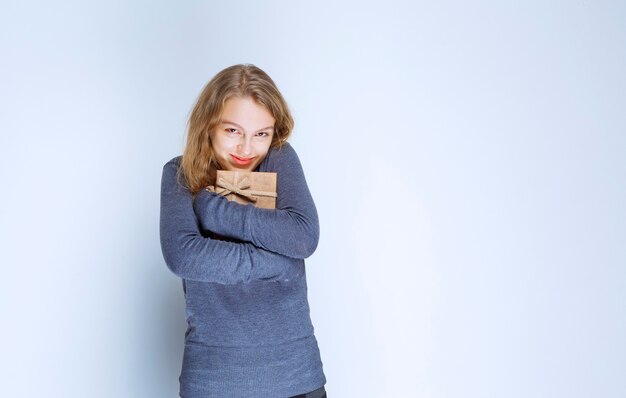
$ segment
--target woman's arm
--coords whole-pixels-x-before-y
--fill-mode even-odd
[[[193,200],[190,191],[178,183],[177,176],[178,162],[173,160],[164,165],[161,189],[160,232],[161,247],[166,264],[173,273],[184,279],[225,284],[232,284],[249,281],[254,279],[284,281],[296,278],[304,273],[304,262],[264,250],[258,248],[248,243],[235,243],[206,238],[201,235],[193,209]]]
[[[257,208],[251,205],[242,205],[228,200],[220,195],[202,190],[194,198],[194,209],[202,228],[227,237],[249,242],[260,248],[291,257],[301,259],[308,257],[315,251],[319,238],[319,223],[316,208],[306,182],[300,161],[294,149],[287,143],[280,149],[271,149],[261,166],[259,171],[277,172],[277,209],[267,209]]]

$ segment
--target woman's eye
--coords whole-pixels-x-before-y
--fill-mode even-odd
[[[228,128],[225,130],[229,133],[234,134],[238,132],[237,129],[233,128]]]
[[[256,134],[259,136],[264,137],[270,136],[269,135],[269,133],[265,132],[260,132]]]

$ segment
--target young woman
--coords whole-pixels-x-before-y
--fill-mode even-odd
[[[183,280],[188,325],[180,384],[180,397],[325,397],[325,378],[319,351],[309,313],[304,261],[317,247],[319,232],[317,213],[297,155],[287,140],[293,128],[293,120],[285,101],[270,77],[254,65],[236,65],[219,72],[204,88],[190,116],[187,141],[183,155],[166,162],[163,171],[161,193],[160,236],[164,259],[169,269]],[[277,172],[277,194],[276,209],[263,209],[235,203],[204,188],[215,183],[217,169]]]

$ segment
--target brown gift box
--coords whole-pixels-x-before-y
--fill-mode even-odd
[[[246,172],[218,170],[217,174],[215,187],[211,186],[206,189],[212,192],[215,192],[226,197],[228,200],[243,204],[253,203],[255,207],[275,209],[276,203],[276,173],[264,172]]]

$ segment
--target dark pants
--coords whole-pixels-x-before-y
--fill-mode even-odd
[[[318,389],[308,393],[295,396],[289,398],[327,398],[326,392],[324,387],[322,387]]]

